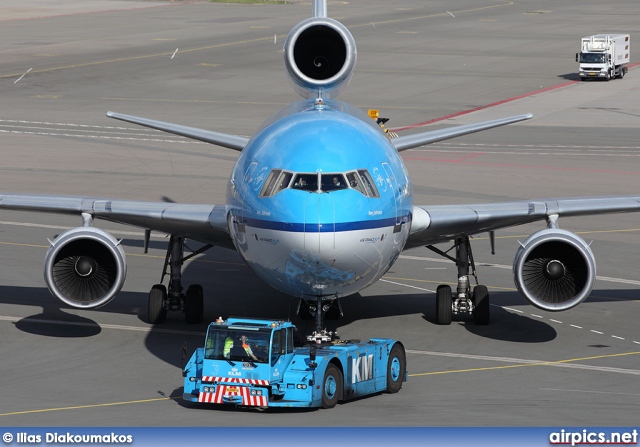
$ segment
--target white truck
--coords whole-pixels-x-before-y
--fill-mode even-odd
[[[600,78],[608,81],[612,78],[618,78],[622,79],[628,70],[626,66],[629,62],[630,48],[630,34],[598,34],[581,38],[581,49],[580,53],[576,53],[576,61],[579,62],[579,76],[583,81],[589,78]]]

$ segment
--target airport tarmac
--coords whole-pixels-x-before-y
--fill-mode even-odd
[[[456,267],[425,248],[406,251],[381,281],[342,303],[345,317],[328,324],[342,338],[392,337],[401,340],[407,349],[409,380],[398,394],[382,394],[342,404],[331,410],[264,411],[193,405],[182,402],[181,346],[186,341],[189,353],[201,343],[206,325],[185,325],[181,314],[170,314],[166,324],[153,326],[144,323],[148,291],[161,277],[167,238],[154,234],[148,255],[142,252],[142,230],[99,222],[123,241],[128,258],[128,277],[122,292],[101,310],[80,311],[60,305],[47,291],[41,270],[49,238],[82,222],[80,218],[2,211],[0,223],[0,426],[638,426],[640,422],[640,274],[640,215],[632,214],[560,219],[560,227],[576,232],[591,244],[599,270],[593,294],[580,306],[562,313],[543,312],[526,303],[514,288],[511,266],[519,241],[543,227],[542,223],[506,229],[496,234],[496,254],[491,256],[488,236],[472,240],[479,279],[491,291],[492,319],[490,326],[477,326],[468,318],[456,318],[451,326],[435,325],[435,287],[456,282]],[[0,192],[42,193],[202,203],[224,203],[226,186],[237,152],[106,119],[108,110],[249,136],[270,115],[298,97],[289,85],[282,60],[282,44],[290,28],[311,14],[310,2],[276,5],[239,5],[189,1],[79,1],[5,0],[0,8]],[[403,152],[418,204],[470,203],[551,197],[640,194],[640,68],[632,67],[623,81],[578,82],[575,58],[581,36],[603,32],[630,32],[632,64],[636,59],[634,43],[640,36],[640,6],[636,0],[590,1],[525,0],[365,1],[329,1],[328,13],[351,29],[358,46],[358,62],[351,83],[340,98],[366,111],[373,107],[390,120],[388,128],[410,127],[405,133],[427,129],[414,125],[449,116],[428,126],[434,128],[533,111],[533,120]],[[205,286],[205,320],[232,315],[293,319],[304,333],[311,328],[295,316],[297,301],[268,288],[255,277],[235,252],[215,248],[186,264],[183,281]]]

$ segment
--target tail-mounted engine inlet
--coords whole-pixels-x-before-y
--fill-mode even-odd
[[[60,235],[54,240],[46,254],[44,275],[48,288],[55,297],[70,306],[77,308],[89,309],[99,307],[109,302],[123,286],[126,275],[126,261],[124,252],[118,241],[111,235],[103,230],[92,227],[80,227],[69,230]]]
[[[285,64],[296,91],[305,98],[335,98],[343,86],[347,85],[355,67],[356,57],[356,48],[354,39],[346,27],[333,19],[315,17],[301,22],[290,32],[284,44]]]
[[[560,311],[569,309],[579,304],[587,298],[593,287],[596,275],[595,259],[589,246],[578,236],[568,231],[559,229],[545,229],[531,235],[522,243],[515,256],[513,268],[515,284],[522,295],[535,306],[544,310],[553,311]]]

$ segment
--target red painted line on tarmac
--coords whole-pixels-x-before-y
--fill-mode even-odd
[[[388,129],[393,132],[399,132],[410,129],[423,126],[468,114],[474,112],[493,107],[534,95],[566,87],[581,82],[576,80],[577,81],[571,81],[537,90],[488,104],[480,106],[448,115],[418,123],[402,127]],[[640,66],[640,62],[629,64],[626,66],[629,68]]]
[[[389,130],[393,132],[398,132],[414,128],[457,117],[481,110],[486,109],[510,102],[527,97],[572,85],[580,81],[568,81],[568,82],[530,92],[520,95],[470,109],[458,112],[448,115],[415,124]]]

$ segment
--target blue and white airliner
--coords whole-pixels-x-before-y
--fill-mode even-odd
[[[477,324],[489,324],[489,293],[484,285],[471,286],[470,276],[476,275],[469,242],[470,236],[535,221],[543,221],[545,227],[522,242],[515,256],[513,271],[517,288],[534,306],[557,312],[580,304],[592,291],[596,273],[594,257],[588,245],[577,235],[559,228],[558,217],[606,213],[640,211],[640,197],[600,197],[517,201],[502,203],[436,206],[421,206],[413,203],[412,186],[399,151],[532,118],[529,114],[393,138],[366,114],[335,98],[351,78],[356,62],[356,45],[347,27],[327,16],[326,0],[313,1],[312,17],[295,25],[284,43],[284,64],[295,89],[304,98],[275,114],[250,138],[109,112],[110,117],[240,151],[239,157],[228,182],[226,204],[185,204],[134,201],[105,198],[0,194],[0,208],[18,210],[73,214],[82,218],[82,225],[57,236],[46,253],[44,273],[47,285],[54,296],[71,307],[86,309],[100,307],[114,298],[124,284],[127,260],[119,242],[107,232],[92,225],[97,218],[144,228],[147,242],[151,230],[171,235],[164,270],[169,273],[168,286],[157,284],[150,290],[147,321],[160,324],[170,310],[184,311],[187,323],[198,323],[203,317],[203,289],[198,284],[183,289],[181,268],[183,261],[215,245],[237,250],[252,270],[268,285],[298,299],[300,317],[315,318],[317,334],[323,332],[323,318],[341,316],[340,299],[354,294],[378,281],[407,248],[424,246],[457,263],[457,290],[443,284],[436,291],[437,323],[450,324],[454,314],[469,313]],[[185,238],[207,244],[199,251],[185,255]],[[455,250],[443,252],[433,245],[449,241]]]

